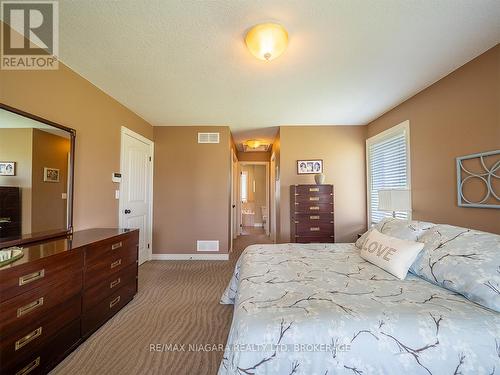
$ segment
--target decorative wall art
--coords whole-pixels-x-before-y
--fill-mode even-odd
[[[463,207],[488,208],[500,208],[500,150],[479,153],[456,158],[457,182],[457,190],[458,206]]]
[[[323,160],[317,159],[319,160],[297,160],[297,174],[314,174],[323,173]]]
[[[15,176],[16,174],[16,164],[15,162],[5,161],[0,161],[0,176]]]
[[[59,182],[60,178],[59,176],[60,174],[60,170],[58,169],[45,167],[44,170],[44,177],[43,181],[46,182]]]

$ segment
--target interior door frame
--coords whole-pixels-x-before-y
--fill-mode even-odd
[[[270,159],[270,187],[269,185],[270,193],[269,204],[270,206],[268,215],[270,223],[270,237],[274,244],[276,241],[276,231],[277,233],[276,226],[276,156],[274,152],[273,152]]]
[[[266,168],[266,174],[265,172],[266,180],[266,198],[267,214],[268,218],[264,227],[267,237],[270,235],[270,179],[270,162],[264,161],[242,161],[238,163],[239,167],[239,171],[238,176],[240,175],[241,171],[241,167],[247,165],[264,165]],[[241,230],[241,225],[242,221],[241,216],[241,203],[240,192],[241,190],[238,183],[238,216],[240,219],[240,232]],[[237,181],[240,181],[239,177]]]
[[[230,157],[231,163],[230,171],[231,169],[230,185],[231,183],[230,200],[230,252],[234,251],[233,250],[233,240],[237,238],[238,232],[236,229],[237,198],[236,200],[237,195],[238,185],[237,180],[238,182],[238,160],[236,154],[231,147]]]
[[[147,254],[146,261],[152,260],[153,245],[152,241],[153,223],[153,193],[154,171],[154,141],[151,140],[131,130],[124,126],[121,126],[120,144],[120,172],[121,174],[124,168],[123,162],[124,158],[124,136],[129,136],[138,140],[148,145],[149,147],[151,161],[150,163],[149,184],[148,225],[147,242],[150,246],[146,248]],[[124,211],[123,203],[124,201],[121,194],[121,187],[120,185],[119,208],[118,214],[119,220],[119,227],[123,228],[123,209]]]

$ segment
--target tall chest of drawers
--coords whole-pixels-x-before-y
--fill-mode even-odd
[[[334,192],[333,185],[290,185],[290,215],[291,221],[290,225],[291,229],[291,236],[290,241],[300,243],[330,243],[335,242],[334,231]]]
[[[139,230],[103,229],[91,229],[77,232],[70,237],[50,240],[24,246],[24,257],[10,264],[0,268],[0,374],[46,374],[87,337],[130,301],[137,292],[137,257],[139,237]]]

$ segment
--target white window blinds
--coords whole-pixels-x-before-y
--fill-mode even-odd
[[[379,211],[378,206],[379,200],[378,191],[382,189],[401,188],[410,189],[409,162],[409,122],[407,121],[367,140],[367,171],[368,193],[368,221],[370,225],[377,223],[385,217],[390,217],[393,213],[386,211]],[[396,212],[396,217],[404,219],[409,218],[410,213],[406,212]]]

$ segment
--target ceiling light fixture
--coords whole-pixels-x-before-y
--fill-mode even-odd
[[[271,23],[257,24],[248,31],[245,38],[245,42],[250,52],[258,59],[266,61],[270,61],[278,57],[286,50],[288,42],[288,34],[285,28],[279,24]]]
[[[258,140],[249,140],[244,143],[249,147],[255,149],[261,146],[262,142]]]

